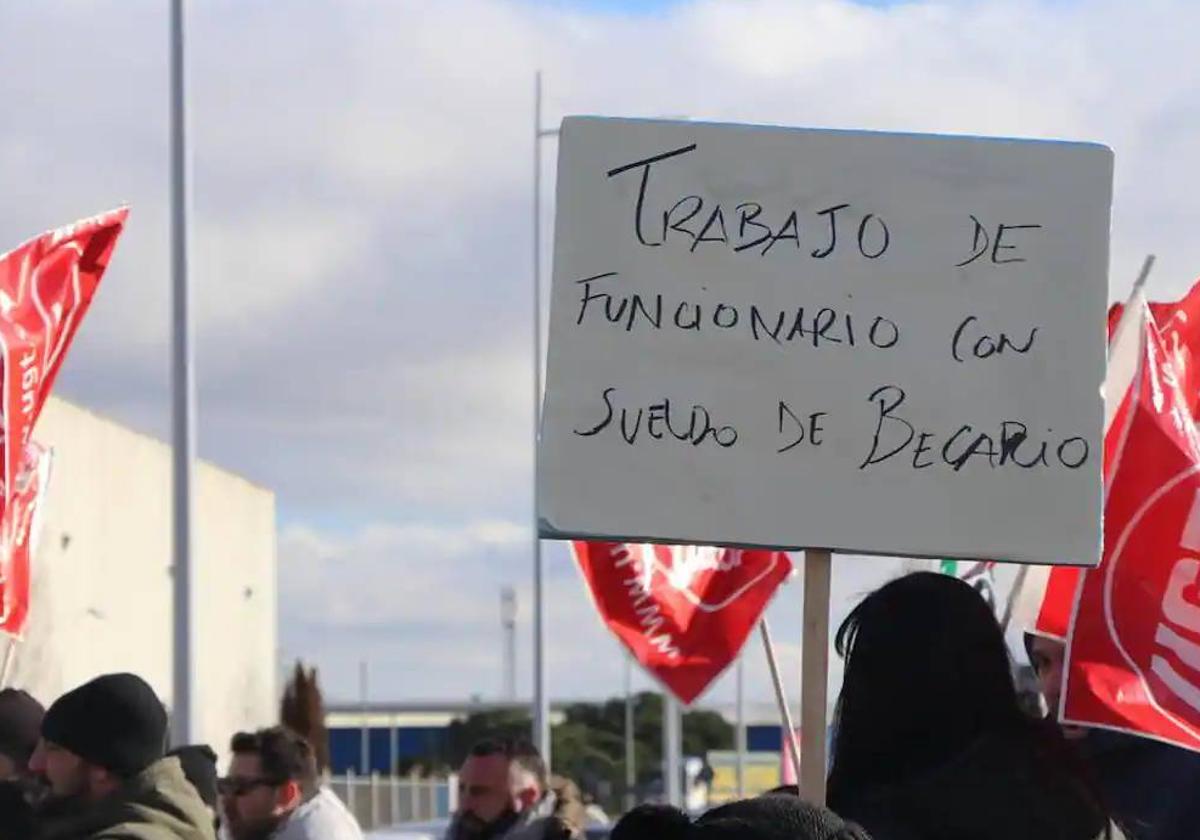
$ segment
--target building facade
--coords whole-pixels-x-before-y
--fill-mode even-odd
[[[33,438],[53,450],[53,464],[32,573],[32,601],[26,637],[14,649],[7,684],[24,688],[47,705],[59,695],[101,673],[129,670],[146,678],[170,709],[172,698],[172,479],[170,446],[53,397],[47,402]],[[275,494],[202,461],[194,471],[193,563],[196,569],[194,676],[197,684],[194,727],[201,739],[222,753],[233,732],[278,721]]]

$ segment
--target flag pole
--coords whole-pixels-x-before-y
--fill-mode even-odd
[[[16,650],[20,640],[15,637],[9,637],[2,665],[0,665],[0,689],[8,687],[10,677],[15,658]]]
[[[736,786],[738,798],[745,798],[745,780],[747,741],[747,735],[745,713],[745,689],[744,658],[739,654],[736,667],[736,731],[735,735],[736,755]]]
[[[173,470],[173,658],[172,733],[174,744],[181,745],[194,742],[194,625],[193,594],[194,571],[191,561],[192,471],[195,449],[195,388],[187,254],[189,242],[188,213],[189,198],[188,175],[186,73],[183,0],[172,0],[170,7],[170,147],[171,203],[170,220],[172,287],[172,416]]]
[[[542,102],[541,71],[535,74],[533,204],[533,333],[532,337],[533,363],[533,554],[533,696],[532,723],[534,742],[548,768],[552,767],[550,709],[546,681],[546,622],[544,594],[545,565],[539,530],[539,511],[540,501],[538,444],[541,406],[541,244],[541,122]]]
[[[1143,289],[1156,259],[1155,255],[1149,253],[1144,260],[1143,265],[1135,282],[1130,296],[1135,295]]]
[[[680,701],[669,690],[664,692],[663,715],[663,759],[664,791],[668,804],[678,808],[684,808],[684,796],[682,786],[682,767],[681,763],[682,743],[682,727]]]
[[[769,628],[767,619],[763,618],[759,625],[761,635],[784,731],[781,747],[790,753],[797,782],[802,781],[802,768],[800,746],[796,738],[795,729],[778,666],[777,659]]]

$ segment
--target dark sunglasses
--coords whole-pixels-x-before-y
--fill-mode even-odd
[[[277,780],[264,777],[225,777],[217,780],[217,788],[220,795],[240,797],[261,786],[276,786],[280,784]]]

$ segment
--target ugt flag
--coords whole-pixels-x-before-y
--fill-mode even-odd
[[[0,631],[19,636],[28,612],[30,537],[39,498],[44,488],[49,465],[46,454],[31,444],[31,433],[80,322],[87,310],[127,218],[128,208],[121,208],[39,235],[0,257],[0,497]]]
[[[785,552],[704,547],[596,542],[574,542],[573,551],[597,609],[607,626],[642,666],[654,675],[684,704],[691,704],[734,660],[779,586],[792,572],[792,562]]]
[[[1191,411],[1191,372],[1177,365],[1178,349],[1167,344],[1145,301],[1141,299],[1135,374],[1127,397],[1114,393],[1107,397],[1122,400],[1122,416],[1111,426],[1106,445],[1105,551],[1101,566],[1084,574],[1070,633],[1061,719],[1068,723],[1127,731],[1200,751],[1200,440]]]

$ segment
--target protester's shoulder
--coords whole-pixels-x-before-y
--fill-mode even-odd
[[[582,830],[555,816],[546,816],[535,820],[511,832],[506,836],[505,840],[580,840],[584,835]]]
[[[106,829],[88,838],[88,840],[215,840],[215,835],[210,828],[207,832],[198,828],[185,834],[164,825],[142,822],[131,822],[117,825]]]
[[[875,794],[853,799],[838,815],[862,827],[872,840],[923,840],[923,835],[905,814],[904,802],[907,796],[900,788],[878,791]]]
[[[335,794],[327,788],[322,788],[313,798],[300,807],[279,833],[279,840],[362,840],[363,835],[357,821],[352,814]]]
[[[856,794],[836,810],[841,816],[862,826],[874,840],[922,840],[927,837],[1036,838],[1070,838],[1088,840],[1103,833],[1107,818],[1083,785],[1048,760],[1027,737],[985,737],[942,765],[896,783]]]
[[[112,816],[107,825],[94,834],[92,840],[216,840],[210,814],[199,796],[187,781],[176,759],[163,759],[151,766],[138,777],[126,794],[106,812]]]

